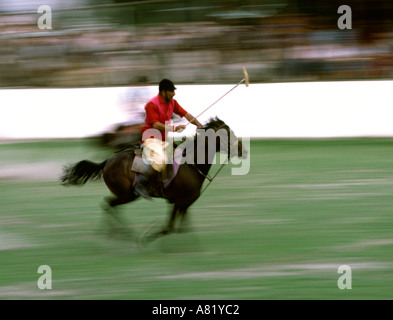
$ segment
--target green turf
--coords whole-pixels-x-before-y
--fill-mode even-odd
[[[231,166],[226,167],[190,210],[191,233],[167,236],[143,249],[130,240],[108,238],[105,234],[106,224],[100,205],[103,197],[110,195],[103,181],[89,183],[81,187],[62,187],[55,178],[31,179],[1,174],[1,169],[12,167],[38,169],[34,164],[41,164],[40,171],[48,163],[64,164],[85,159],[100,161],[109,155],[86,141],[64,141],[0,145],[0,299],[271,299],[393,299],[393,218],[392,211],[393,183],[393,139],[347,139],[342,140],[278,140],[252,141],[250,151],[251,166],[249,174],[242,176],[231,176]],[[142,200],[123,206],[120,210],[129,227],[139,236],[151,226],[165,224],[168,209],[164,200],[156,199],[152,202]],[[40,275],[36,272],[40,265],[49,265],[52,270],[52,290],[40,290],[36,284]],[[352,289],[340,290],[336,283],[340,275],[337,271],[340,264],[352,267]]]

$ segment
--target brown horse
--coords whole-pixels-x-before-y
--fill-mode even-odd
[[[241,158],[246,158],[248,153],[241,140],[237,138],[229,127],[221,120],[216,118],[211,120],[204,126],[203,131],[199,130],[195,137],[187,142],[183,142],[178,148],[182,147],[182,155],[192,150],[180,165],[176,175],[165,189],[163,187],[161,194],[151,196],[164,198],[173,205],[168,225],[160,231],[149,236],[146,240],[152,240],[160,236],[173,232],[177,215],[180,219],[183,227],[188,208],[200,197],[202,184],[207,177],[215,156],[217,152],[226,153],[229,159],[234,156]],[[114,209],[116,206],[128,203],[138,198],[134,193],[133,184],[137,174],[131,170],[132,163],[135,156],[135,150],[127,150],[118,153],[99,164],[84,160],[65,168],[61,180],[63,185],[81,185],[90,180],[98,179],[103,176],[105,183],[114,196],[106,198],[105,210],[110,216],[121,222],[120,218]],[[202,134],[207,132],[214,133],[212,142],[211,135]]]

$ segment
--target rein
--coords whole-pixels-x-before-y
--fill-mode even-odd
[[[222,169],[228,162],[230,158],[228,154],[228,156],[226,160],[220,167],[213,177],[209,177],[211,176],[209,174],[205,174],[193,164],[193,167],[197,169],[197,171],[209,181],[207,185],[205,186],[201,192],[201,195],[213,181]]]
[[[228,144],[228,156],[224,163],[222,163],[220,167],[213,177],[210,176],[209,173],[205,174],[194,164],[191,165],[198,171],[199,175],[200,174],[206,179],[209,181],[207,185],[205,186],[201,192],[201,194],[204,192],[213,181],[225,165],[228,164],[228,163],[230,159],[230,148]],[[217,131],[227,125],[222,125],[215,130]],[[237,141],[235,142],[236,146],[239,142],[239,139],[237,139]]]

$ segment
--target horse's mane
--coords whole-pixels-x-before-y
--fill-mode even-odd
[[[221,120],[217,117],[213,118],[210,118],[208,122],[204,125],[202,129],[205,130],[212,129],[216,131],[219,129],[224,127],[225,126],[226,126],[225,122]],[[197,131],[192,139],[196,141],[197,135],[198,137],[198,133]]]
[[[213,118],[210,118],[208,122],[204,125],[202,129],[205,130],[212,129],[216,131],[227,126],[224,121],[221,120],[217,117]],[[196,144],[199,139],[197,139],[197,138],[200,133],[197,131],[194,136],[194,137],[186,139],[181,145],[182,145],[183,155],[184,157],[185,151],[186,149],[191,150],[195,149],[196,148]]]
[[[212,129],[217,130],[222,127],[225,126],[225,122],[221,120],[217,117],[213,118],[210,118],[208,122],[204,125],[203,129],[207,130],[208,129]]]

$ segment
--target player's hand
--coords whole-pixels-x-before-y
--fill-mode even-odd
[[[175,127],[175,132],[181,132],[187,127],[184,125],[179,125]]]

